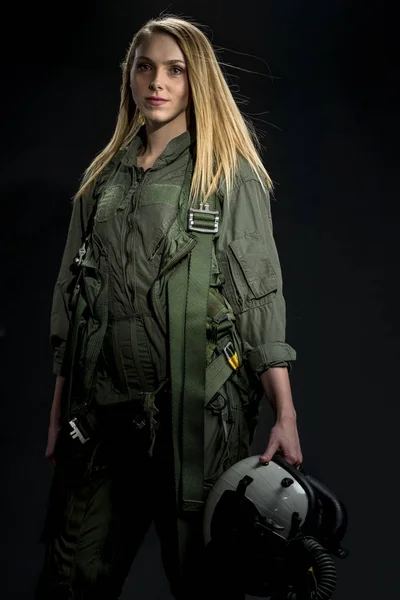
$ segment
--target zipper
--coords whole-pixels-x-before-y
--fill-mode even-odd
[[[192,238],[173,258],[162,270],[158,275],[152,286],[151,291],[151,298],[154,311],[159,325],[165,336],[167,331],[165,322],[158,307],[158,302],[156,296],[156,284],[158,284],[161,277],[175,266],[196,244],[197,242],[196,238]]]
[[[159,242],[157,244],[152,254],[149,258],[149,262],[150,262],[154,259],[158,252],[160,247],[163,242],[165,238],[165,233],[161,238]]]
[[[137,294],[136,271],[136,232],[137,228],[136,226],[135,217],[140,199],[140,194],[145,182],[147,174],[150,170],[149,168],[146,172],[142,171],[140,174],[140,178],[138,182],[138,185],[135,191],[135,198],[136,200],[134,208],[130,216],[132,223],[131,229],[132,235],[133,251],[132,256],[133,278],[132,276],[133,292],[133,300],[132,307],[134,311],[134,304],[137,303]]]
[[[134,305],[136,301],[136,254],[135,249],[136,241],[135,234],[136,236],[135,218],[140,198],[140,194],[145,182],[148,173],[151,169],[144,172],[142,168],[138,177],[136,186],[132,186],[128,203],[127,204],[127,211],[124,217],[121,253],[123,257],[123,262],[124,284],[125,290],[132,312],[135,313],[135,309]],[[147,390],[148,386],[143,370],[135,342],[131,344],[136,370],[142,389]],[[129,261],[129,238],[126,232],[127,227],[131,233],[133,247],[132,260],[133,275],[132,279],[133,289],[133,297],[128,286],[128,279],[126,273],[126,267]],[[132,208],[132,199],[135,195],[135,202]],[[137,327],[137,322],[134,318],[134,326]],[[131,220],[131,226],[128,228],[129,222],[129,217]]]
[[[136,182],[133,184],[128,192],[128,199],[127,206],[124,212],[123,219],[121,237],[121,245],[120,249],[122,261],[122,267],[125,293],[130,305],[132,312],[134,312],[134,308],[131,295],[129,291],[126,270],[128,260],[129,256],[127,250],[127,238],[128,218],[131,213],[131,203],[133,195],[139,193],[143,185],[144,180],[148,171],[144,172],[141,172]],[[137,206],[137,201],[135,207],[135,208],[132,212],[133,217],[135,215]]]
[[[129,197],[128,201],[127,206],[124,212],[123,219],[121,237],[120,251],[122,263],[122,273],[124,285],[125,293],[129,301],[133,313],[133,307],[131,302],[130,295],[128,289],[126,270],[127,262],[125,248],[126,244],[125,242],[127,223],[127,219],[130,209],[130,205],[131,197],[134,192],[134,186],[132,185],[131,189],[128,193],[130,197]]]

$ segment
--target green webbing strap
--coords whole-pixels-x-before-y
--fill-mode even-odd
[[[210,281],[213,238],[216,220],[215,216],[206,210],[199,212],[189,210],[189,195],[193,163],[190,157],[183,186],[180,206],[181,226],[189,229],[189,233],[197,242],[190,254],[185,256],[175,268],[168,281],[168,322],[172,407],[172,432],[174,456],[175,485],[177,505],[177,528],[179,559],[180,567],[183,568],[187,547],[190,542],[189,527],[184,515],[185,511],[197,511],[203,508],[204,494],[204,409],[206,389],[206,319]],[[188,216],[190,216],[190,224],[188,228]],[[205,232],[197,231],[204,228]]]
[[[204,455],[204,411],[205,387],[206,317],[211,266],[211,257],[212,235],[208,233],[203,235],[189,255],[184,259],[171,276],[168,283],[169,339],[172,407],[172,433],[174,457],[175,486],[178,510],[177,519],[177,538],[180,570],[184,570],[184,561],[191,539],[189,523],[183,518],[182,511],[192,511],[201,509],[203,505]],[[198,296],[193,302],[193,294]],[[189,319],[194,321],[189,327]],[[197,251],[193,260],[193,252]]]
[[[176,292],[186,288],[188,277],[188,259],[186,258],[172,274],[168,283],[169,333],[170,375],[172,406],[172,436],[174,463],[174,478],[177,508],[180,507],[181,485],[181,452],[180,437],[182,432],[181,423],[181,402],[183,391],[184,353],[184,347],[183,343],[185,332],[185,321],[182,317],[185,313],[186,294]],[[187,548],[188,538],[188,527],[181,515],[177,513],[176,520],[179,567],[183,574],[183,565]]]
[[[65,415],[68,421],[70,417],[70,411],[72,388],[74,370],[75,360],[78,338],[78,334],[81,318],[85,309],[87,305],[80,291],[77,300],[77,304],[75,309],[73,326],[71,335],[70,346],[70,363],[71,367],[69,370],[69,378],[68,393],[66,403],[66,408]]]
[[[181,447],[179,441],[181,437],[181,402],[183,391],[184,353],[184,346],[183,342],[185,334],[185,321],[182,317],[185,313],[186,294],[178,292],[186,288],[188,275],[188,261],[186,258],[174,272],[171,276],[168,283],[169,331],[170,376],[172,403],[172,434],[174,457],[175,489],[177,497],[177,505],[179,505],[181,462]]]
[[[186,302],[185,351],[184,380],[182,415],[182,507],[184,511],[196,511],[202,508],[204,495],[204,405],[206,381],[206,323],[209,288],[210,284],[212,249],[213,242],[212,227],[215,221],[214,215],[205,213],[200,215],[200,226],[195,221],[194,226],[205,228],[210,225],[209,232],[195,232],[198,239],[189,256],[189,271]]]
[[[190,200],[190,187],[194,161],[190,157],[182,190],[181,223],[197,242],[191,251],[175,269],[168,283],[168,314],[169,328],[173,434],[174,444],[177,498],[178,510],[189,511],[198,511],[203,507],[204,493],[204,408],[206,384],[206,322],[211,273],[213,239],[218,219],[208,206],[193,210],[189,208]]]
[[[206,386],[204,403],[207,404],[232,374],[232,368],[227,361],[225,354],[221,354],[208,366],[206,373]]]

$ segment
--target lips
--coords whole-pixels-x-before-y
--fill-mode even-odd
[[[146,97],[146,102],[152,105],[156,105],[155,106],[163,104],[169,101],[158,97],[148,97],[147,99]]]

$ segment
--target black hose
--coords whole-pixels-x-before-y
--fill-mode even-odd
[[[317,587],[316,591],[311,593],[310,600],[330,600],[336,587],[337,579],[336,568],[333,560],[330,554],[312,537],[307,537],[303,539],[304,548],[312,555],[313,568],[316,573],[316,579]],[[290,592],[286,600],[297,600],[298,596],[296,592]]]

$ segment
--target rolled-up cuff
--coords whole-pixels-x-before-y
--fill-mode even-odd
[[[283,342],[273,342],[258,346],[252,350],[247,354],[246,358],[252,370],[257,374],[259,374],[272,367],[278,366],[282,367],[286,366],[291,371],[291,362],[296,361],[296,352],[291,346]]]

